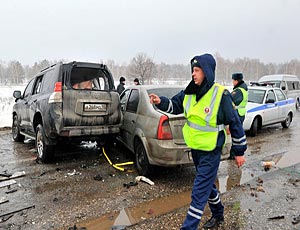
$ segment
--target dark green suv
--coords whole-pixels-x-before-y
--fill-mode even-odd
[[[41,71],[32,78],[25,89],[23,94],[19,91],[14,91],[14,95],[16,102],[13,108],[13,117],[12,132],[14,140],[20,142],[24,140],[25,136],[35,140],[37,152],[37,158],[43,162],[47,162],[52,159],[57,143],[68,140],[76,142],[85,141],[92,141],[103,142],[108,135],[113,135],[119,133],[121,123],[123,118],[121,113],[119,96],[115,89],[113,78],[106,65],[94,63],[78,62],[65,63],[59,63],[49,67]]]

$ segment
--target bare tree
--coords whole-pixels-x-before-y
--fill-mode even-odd
[[[130,73],[133,77],[140,78],[143,85],[146,81],[149,83],[151,78],[152,72],[155,67],[153,60],[144,53],[140,52],[142,53],[139,53],[131,60],[129,68]]]
[[[23,67],[20,62],[16,61],[11,61],[8,65],[7,69],[8,77],[8,78],[12,84],[18,84],[23,83],[24,77],[24,71]]]

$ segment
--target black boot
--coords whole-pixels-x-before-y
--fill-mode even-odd
[[[203,226],[204,229],[211,229],[217,227],[222,227],[224,223],[224,218],[223,216],[221,217],[211,217]]]

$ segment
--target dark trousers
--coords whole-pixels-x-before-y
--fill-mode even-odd
[[[206,152],[198,150],[192,150],[192,155],[193,159],[196,169],[196,176],[195,178],[191,196],[192,200],[185,220],[180,230],[192,230],[197,229],[203,214],[204,208],[207,202],[208,202],[213,217],[222,217],[224,212],[224,207],[221,202],[218,191],[216,187],[215,182],[220,162],[221,151],[222,152],[221,148],[216,148],[214,151]]]

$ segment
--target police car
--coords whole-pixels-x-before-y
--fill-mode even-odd
[[[280,88],[273,87],[273,85],[264,83],[251,82],[248,88],[248,103],[246,109],[247,111],[243,125],[244,130],[248,132],[250,136],[256,136],[258,131],[263,127],[269,125],[280,123],[284,129],[289,127],[296,112],[295,107],[295,99],[291,98],[288,98]]]

